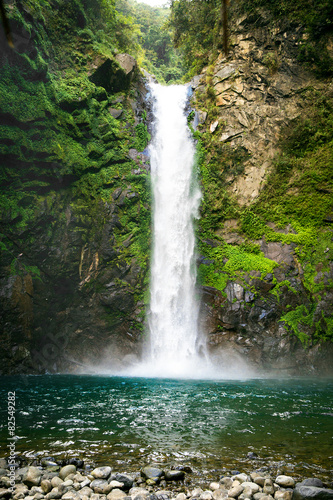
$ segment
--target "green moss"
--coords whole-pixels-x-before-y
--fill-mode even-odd
[[[295,310],[290,311],[280,318],[280,321],[283,321],[289,330],[294,334],[295,334],[305,347],[310,343],[310,338],[307,333],[304,332],[304,326],[309,326],[312,322],[312,315],[304,305],[299,305]]]

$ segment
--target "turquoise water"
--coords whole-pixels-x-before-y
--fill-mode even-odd
[[[119,471],[138,471],[143,465],[153,462],[164,466],[189,465],[194,469],[194,475],[215,478],[225,470],[249,471],[263,467],[304,476],[316,475],[327,480],[332,468],[333,442],[333,381],[288,380],[196,381],[126,378],[101,376],[45,375],[47,376],[2,377],[0,394],[2,402],[0,435],[1,455],[6,456],[8,439],[6,404],[7,391],[16,391],[16,448],[19,453],[29,456],[81,456],[91,463],[112,465]],[[252,451],[257,453],[258,459],[250,459],[246,456]]]

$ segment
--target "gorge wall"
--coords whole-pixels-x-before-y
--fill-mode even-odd
[[[298,61],[298,48],[307,37],[302,27],[283,20],[274,21],[266,9],[258,9],[247,14],[234,12],[231,19],[230,52],[228,59],[222,54],[197,77],[192,80],[194,106],[198,109],[194,125],[199,121],[197,135],[204,193],[199,231],[200,249],[199,268],[203,285],[203,322],[208,334],[208,342],[212,355],[229,365],[232,352],[257,367],[278,374],[332,374],[333,233],[332,132],[322,140],[319,121],[326,132],[331,128],[333,87],[331,78],[321,79]],[[325,108],[325,118],[318,117]]]
[[[145,152],[149,137],[150,114],[146,83],[133,58],[99,36],[100,12],[92,12],[89,3],[56,1],[51,6],[41,8],[38,2],[12,1],[7,6],[16,49],[7,48],[3,34],[1,42],[0,146],[1,164],[0,296],[1,300],[1,373],[35,373],[84,370],[107,359],[112,370],[140,356],[148,297],[151,211],[149,161]],[[198,231],[198,262],[202,301],[201,316],[210,352],[220,364],[246,360],[258,369],[280,374],[332,373],[333,234],[332,83],[329,78],[319,78],[297,61],[297,48],[306,39],[302,27],[282,22],[272,23],[269,12],[258,10],[254,16],[231,12],[230,54],[226,59],[221,52],[201,74],[192,79],[194,113],[188,115],[197,143],[203,195]]]
[[[145,122],[147,114],[144,102],[147,90],[134,58],[97,41],[90,28],[99,20],[100,12],[89,18],[81,3],[60,1],[42,11],[38,2],[11,2],[8,8],[15,49],[10,49],[2,36],[1,69],[1,255],[0,286],[1,308],[1,373],[74,371],[83,364],[96,362],[102,353],[111,349],[115,359],[119,345],[123,354],[134,352],[142,331],[150,242],[150,189],[145,150],[149,136]]]

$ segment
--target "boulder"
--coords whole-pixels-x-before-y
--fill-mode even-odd
[[[97,479],[108,479],[111,474],[112,469],[108,466],[103,466],[105,467],[99,467],[94,469],[91,473],[92,476]]]
[[[59,474],[60,479],[64,480],[65,478],[71,474],[74,474],[76,471],[76,466],[74,465],[66,465],[60,469]]]
[[[35,486],[39,486],[39,485],[41,481],[41,470],[36,467],[32,466],[28,467],[26,472],[23,476],[23,483],[30,487]]]
[[[299,483],[295,487],[292,499],[295,500],[333,500],[333,490],[331,489],[324,488],[313,486],[304,485]]]
[[[144,478],[149,479],[156,481],[160,480],[164,473],[163,472],[161,469],[155,467],[147,466],[148,467],[144,467],[141,471],[141,474]]]
[[[316,478],[307,478],[300,483],[299,484],[306,486],[313,486],[321,488],[325,487],[324,486],[323,482],[320,479]]]
[[[286,488],[295,486],[295,482],[293,478],[290,476],[282,475],[278,475],[275,481],[275,483],[282,487]]]
[[[108,59],[101,64],[89,77],[92,82],[96,85],[105,88],[106,92],[114,93],[127,90],[129,87],[133,78],[136,73],[137,66],[136,61],[133,57],[127,54],[118,54],[115,59]]]
[[[176,470],[165,471],[165,479],[168,481],[174,481],[183,480],[185,476],[185,472],[184,471]]]

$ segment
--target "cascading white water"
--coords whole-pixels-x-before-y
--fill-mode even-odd
[[[187,120],[184,111],[188,90],[183,86],[164,87],[153,84],[152,88],[155,99],[155,132],[154,139],[150,147],[151,159],[151,170],[153,189],[153,254],[151,272],[150,307],[149,319],[150,353],[151,360],[157,368],[161,366],[169,372],[184,373],[197,355],[198,325],[198,305],[195,288],[196,280],[194,220],[197,216],[201,195],[193,170],[195,149],[187,124]]]
[[[155,130],[153,140],[150,146],[151,172],[153,191],[153,250],[151,270],[150,299],[150,308],[148,316],[149,339],[144,360],[140,370],[144,375],[159,376],[185,376],[194,377],[200,361],[198,353],[198,315],[199,305],[196,296],[196,277],[194,219],[198,216],[198,211],[201,195],[194,171],[195,147],[188,126],[184,110],[187,98],[187,88],[183,86],[172,86],[164,87],[153,83],[151,87],[154,99]]]
[[[99,370],[113,374],[144,377],[210,379],[215,378],[247,378],[252,372],[247,368],[245,360],[227,350],[223,356],[220,352],[215,360],[208,356],[198,328],[199,302],[196,296],[196,259],[194,221],[198,216],[201,194],[195,173],[195,146],[188,127],[185,112],[187,97],[187,86],[172,86],[164,87],[157,84],[150,84],[154,100],[154,130],[152,142],[150,146],[151,176],[153,191],[153,242],[150,287],[150,305],[147,317],[147,342],[141,359],[124,358],[122,367],[115,370],[99,366]]]

